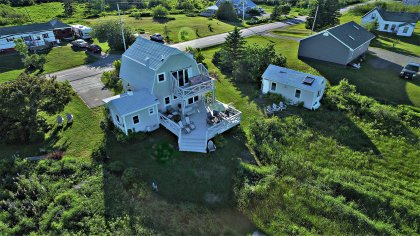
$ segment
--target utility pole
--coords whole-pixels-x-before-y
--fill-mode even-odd
[[[244,22],[245,8],[245,0],[242,0],[243,9],[242,14],[243,12],[242,16],[243,14],[243,24]]]
[[[126,51],[127,50],[126,45],[124,33],[123,25],[120,13],[119,5],[117,2],[117,7],[119,18],[122,35],[122,38],[124,47],[124,51]]]
[[[311,35],[314,30],[315,25],[318,12],[319,6],[319,4],[316,9],[315,17],[313,23],[312,28],[312,30]]]

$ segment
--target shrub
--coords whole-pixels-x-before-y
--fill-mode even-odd
[[[151,154],[154,159],[158,162],[164,164],[168,162],[173,158],[175,157],[175,151],[174,147],[170,144],[165,142],[160,142],[153,145]]]
[[[167,17],[169,13],[167,9],[161,5],[156,6],[153,10],[153,17],[156,18],[165,18]]]
[[[103,162],[108,158],[107,156],[106,149],[104,144],[101,144],[100,146],[95,149],[92,153],[92,159],[97,162]]]
[[[125,168],[122,162],[118,161],[115,161],[111,162],[108,166],[109,171],[110,171],[115,174],[121,174],[124,170]]]
[[[122,181],[124,186],[127,188],[131,187],[133,184],[139,182],[140,176],[141,178],[140,170],[137,168],[130,167],[130,168],[125,169],[121,178]]]

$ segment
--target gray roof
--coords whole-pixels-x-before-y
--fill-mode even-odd
[[[326,81],[324,77],[318,76],[313,75],[298,71],[293,70],[286,68],[270,64],[265,71],[262,76],[262,78],[282,84],[288,85],[299,89],[313,92],[317,92],[326,85],[325,81]],[[303,81],[308,77],[313,78],[314,80],[311,86],[303,83]]]
[[[420,16],[420,13],[408,12],[389,12],[384,10],[380,7],[376,7],[364,15],[363,17],[371,12],[375,10],[379,11],[378,12],[384,20],[388,21],[399,22],[411,23],[415,23],[419,20]]]
[[[226,2],[224,1],[229,1],[233,3],[233,5],[238,5],[242,6],[242,0],[218,0],[216,3],[217,6],[220,7],[221,3]],[[254,2],[250,0],[246,0],[245,7],[249,7],[252,8],[257,7],[257,6]]]
[[[140,63],[146,67],[147,63],[149,68],[155,71],[159,69],[163,64],[167,58],[173,55],[185,53],[178,49],[156,42],[140,37],[138,37],[136,41],[131,45],[123,55],[132,59]]]
[[[364,28],[353,21],[350,21],[350,22],[330,28],[315,35],[321,34],[325,34],[323,33],[328,32],[331,34],[343,43],[349,47],[354,50],[355,49],[372,39],[376,37],[375,36]]]
[[[126,93],[103,99],[103,102],[112,106],[113,106],[119,115],[123,116],[146,108],[159,103],[159,100],[146,89],[141,89],[134,92],[130,95]]]
[[[57,29],[62,28],[71,28],[71,26],[55,19],[45,23],[40,23],[25,25],[15,26],[0,28],[0,36],[7,35],[13,35],[27,33],[45,31]]]

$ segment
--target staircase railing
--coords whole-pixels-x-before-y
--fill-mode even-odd
[[[173,121],[167,117],[160,113],[159,112],[160,122],[164,127],[168,129],[173,133],[178,136],[179,139],[181,139],[181,127]]]

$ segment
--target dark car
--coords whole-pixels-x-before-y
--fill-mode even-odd
[[[162,43],[164,43],[164,37],[157,33],[154,34],[150,36],[150,40]]]
[[[88,51],[95,53],[101,53],[101,47],[95,44],[90,44],[87,48]]]
[[[90,45],[84,40],[82,39],[78,39],[71,42],[71,43],[73,47],[82,48],[86,48]]]
[[[418,71],[419,73],[420,64],[410,62],[403,68],[399,75],[401,79],[402,78],[405,79],[409,79],[414,80],[412,79],[416,78]]]

